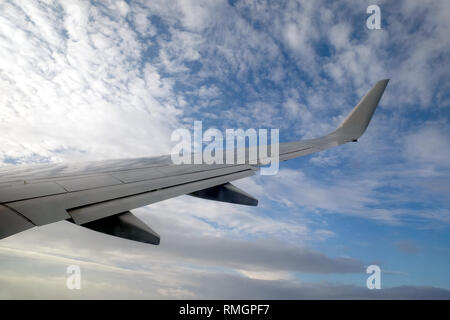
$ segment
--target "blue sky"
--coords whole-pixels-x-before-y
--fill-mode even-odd
[[[181,127],[192,128],[194,120],[203,120],[203,128],[279,128],[281,142],[317,137],[332,131],[378,79],[391,79],[369,128],[359,142],[283,163],[278,176],[260,176],[235,182],[260,200],[256,209],[181,197],[136,210],[137,214],[163,236],[159,248],[109,238],[63,223],[42,227],[13,236],[0,242],[1,297],[51,297],[222,298],[241,291],[243,297],[283,298],[376,297],[449,297],[450,283],[450,207],[449,77],[450,41],[448,36],[450,7],[447,1],[181,1],[41,2],[29,3],[8,1],[0,5],[0,162],[5,165],[25,163],[79,161],[161,155],[171,152],[170,132]],[[69,292],[64,286],[64,269],[68,263],[80,264],[86,277],[81,293]],[[375,294],[365,288],[365,267],[370,264],[381,265],[383,290]],[[375,3],[381,7],[382,30],[366,29],[366,7]],[[213,290],[207,285],[212,281],[218,284]]]

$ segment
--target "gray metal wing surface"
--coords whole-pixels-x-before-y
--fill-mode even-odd
[[[0,167],[0,239],[4,238],[31,228],[59,221],[66,220],[93,230],[133,240],[154,244],[159,244],[159,236],[149,227],[144,224],[131,214],[130,210],[171,198],[186,194],[207,199],[249,205],[256,205],[258,201],[245,192],[230,184],[232,181],[254,175],[263,159],[257,159],[256,164],[252,164],[246,159],[243,164],[190,164],[174,165],[169,155],[163,157],[114,160],[78,163],[24,166],[8,166]],[[349,115],[335,131],[321,138],[279,144],[279,160],[283,161],[321,151],[347,142],[356,141],[365,131],[389,80],[381,80],[366,94]]]

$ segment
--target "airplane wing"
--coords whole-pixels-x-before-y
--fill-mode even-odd
[[[89,162],[85,163],[24,166],[7,166],[0,168],[0,239],[4,238],[34,227],[65,220],[93,230],[128,239],[153,244],[159,244],[160,238],[158,234],[132,214],[130,210],[185,194],[207,199],[246,205],[257,205],[257,200],[250,195],[231,184],[232,181],[254,175],[259,166],[247,163],[241,164],[191,164],[173,165],[170,156],[159,157]],[[321,138],[279,144],[279,160],[284,161],[357,140],[365,131],[389,80],[381,80],[366,94],[349,115],[335,131]]]

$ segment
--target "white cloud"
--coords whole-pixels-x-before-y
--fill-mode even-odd
[[[273,272],[257,271],[241,270],[237,270],[245,276],[251,279],[266,280],[294,280],[294,276],[290,273],[286,272]]]
[[[4,299],[120,299],[204,299],[214,297],[218,299],[293,299],[337,299],[375,298],[388,299],[415,299],[419,298],[438,299],[449,299],[449,290],[430,287],[398,287],[369,291],[366,287],[325,282],[315,283],[300,283],[289,278],[289,274],[245,271],[237,272],[221,272],[217,270],[189,268],[172,264],[165,265],[153,260],[150,264],[148,256],[145,270],[138,270],[121,265],[115,267],[99,268],[81,260],[75,261],[81,268],[82,290],[67,290],[66,285],[66,273],[67,263],[64,259],[48,255],[44,258],[37,256],[24,255],[17,251],[6,252],[2,247],[0,253],[2,257],[2,273],[0,277],[0,297]]]
[[[85,3],[81,4],[70,2],[46,14],[46,8],[39,3],[21,3],[22,9],[6,3],[1,23],[8,37],[2,44],[0,54],[2,75],[0,79],[2,83],[0,102],[2,106],[0,144],[6,146],[0,153],[3,159],[11,158],[21,162],[31,161],[37,155],[51,161],[96,159],[151,155],[168,153],[170,130],[177,126],[177,112],[171,80],[160,76],[156,69],[147,64],[143,78],[139,71],[144,45],[138,42],[135,32],[119,18],[126,13],[125,6],[119,6],[119,12],[110,9],[111,18]]]
[[[448,126],[437,123],[430,123],[423,127],[413,131],[405,137],[405,155],[409,161],[433,165],[440,167],[450,167],[450,138],[449,140],[450,132]]]

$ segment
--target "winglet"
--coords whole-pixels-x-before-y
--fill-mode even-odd
[[[389,79],[385,79],[377,82],[355,107],[348,116],[331,135],[335,135],[347,141],[356,141],[365,131],[367,127],[389,81]]]

